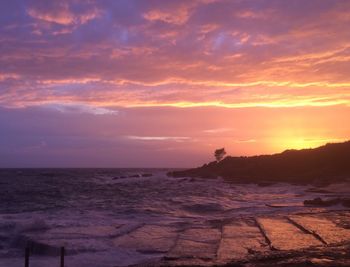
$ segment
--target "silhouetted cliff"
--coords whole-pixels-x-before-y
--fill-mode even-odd
[[[322,183],[330,183],[344,180],[350,177],[350,141],[342,143],[328,144],[314,149],[292,150],[288,150],[278,154],[247,157],[227,157],[219,162],[212,162],[201,167],[182,171],[175,171],[167,174],[175,177],[215,177],[219,176],[237,182],[279,182],[302,183],[309,183],[313,182]]]

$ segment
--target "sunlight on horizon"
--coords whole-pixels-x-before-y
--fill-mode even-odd
[[[274,139],[272,146],[281,152],[287,150],[296,150],[307,149],[316,148],[325,145],[329,143],[334,143],[343,142],[347,141],[347,139],[335,138],[327,138],[311,139],[299,137],[289,137],[287,138],[278,138]]]

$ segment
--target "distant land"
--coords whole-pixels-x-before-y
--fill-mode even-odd
[[[245,157],[233,157],[229,156],[218,162],[211,162],[200,167],[186,170],[169,172],[168,175],[175,177],[196,177],[209,178],[222,177],[230,181],[240,183],[257,183],[263,185],[267,185],[270,183],[283,182],[301,184],[313,183],[321,185],[344,181],[350,178],[350,141],[342,143],[335,143],[329,144],[313,149],[291,150],[287,150],[281,153],[270,155],[264,155]]]

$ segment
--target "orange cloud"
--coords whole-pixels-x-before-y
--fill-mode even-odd
[[[142,2],[131,5],[119,2],[109,6],[102,2],[38,2],[34,0],[25,6],[27,25],[15,20],[5,26],[2,39],[0,86],[4,88],[0,100],[2,106],[26,106],[53,103],[83,104],[101,107],[107,106],[138,107],[177,107],[182,108],[215,106],[226,108],[328,106],[349,105],[349,81],[350,36],[344,27],[345,12],[350,6],[338,1],[299,6],[288,3],[273,4],[269,1],[263,1],[257,6],[249,3],[216,1],[169,2],[163,1],[151,6]],[[23,32],[31,32],[35,34],[17,36]],[[18,31],[22,26],[26,31]]]
[[[33,9],[28,9],[27,11],[30,16],[37,19],[60,24],[67,25],[72,24],[75,20],[74,15],[68,12],[66,11],[68,10],[52,13],[43,13],[37,10]]]
[[[66,26],[74,24],[84,24],[89,21],[94,19],[99,16],[101,12],[97,9],[92,9],[86,12],[80,13],[81,14],[76,14],[70,10],[69,5],[65,3],[61,3],[52,9],[38,9],[34,7],[27,8],[27,13],[33,18],[47,22],[60,24]]]
[[[159,10],[152,10],[144,14],[144,18],[147,20],[152,21],[161,21],[172,24],[176,24],[180,25],[185,23],[187,20],[189,16],[188,15],[188,11],[185,9],[181,9],[176,12],[177,13],[171,12],[167,12]]]

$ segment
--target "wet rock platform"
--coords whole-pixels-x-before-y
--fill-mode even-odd
[[[56,255],[60,246],[66,246],[68,256],[77,253],[77,247],[85,251],[104,251],[107,247],[117,255],[118,251],[132,255],[144,255],[142,260],[137,264],[132,266],[272,266],[350,266],[350,210],[339,211],[304,213],[260,215],[219,220],[199,221],[191,224],[185,223],[146,223],[124,224],[109,226],[76,227],[49,230],[41,234],[35,232],[24,235],[23,244],[31,242],[35,249],[45,255]]]
[[[338,211],[336,212],[327,212],[300,214],[264,216],[234,219],[213,225],[209,224],[205,226],[185,228],[181,230],[158,226],[144,226],[126,237],[118,237],[115,242],[121,246],[129,246],[130,240],[143,247],[155,248],[156,251],[162,251],[165,255],[159,260],[142,263],[134,266],[273,266],[350,266],[350,211]],[[146,240],[144,235],[138,235],[140,231],[150,238]],[[147,230],[153,233],[146,234]],[[136,241],[138,236],[140,240]]]

